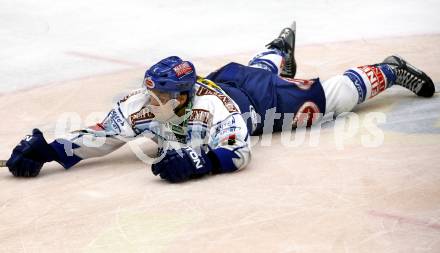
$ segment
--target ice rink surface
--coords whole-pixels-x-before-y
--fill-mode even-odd
[[[149,168],[136,157],[128,145],[104,158],[86,161],[67,171],[54,163],[46,165],[36,179],[15,179],[6,169],[0,170],[0,252],[382,252],[440,252],[440,98],[420,99],[404,89],[394,87],[355,110],[357,114],[345,120],[358,120],[359,126],[340,143],[336,135],[340,134],[331,124],[321,131],[318,144],[308,136],[297,146],[284,143],[280,134],[274,134],[271,145],[255,144],[252,163],[242,172],[213,176],[181,184],[168,184],[153,176]],[[83,126],[90,125],[109,110],[114,102],[129,90],[139,87],[146,67],[167,55],[179,55],[193,61],[202,75],[230,61],[244,63],[294,19],[298,22],[297,43],[298,78],[328,78],[350,67],[379,62],[389,54],[398,53],[427,72],[438,86],[440,82],[440,1],[175,1],[0,1],[0,130],[0,158],[7,158],[17,142],[34,127],[40,128],[52,140],[58,121],[68,113],[78,116]],[[376,125],[384,133],[384,144],[374,148],[363,145],[364,138],[370,134],[363,123],[371,112],[383,112],[387,120]],[[154,143],[143,140],[142,147],[153,154]]]

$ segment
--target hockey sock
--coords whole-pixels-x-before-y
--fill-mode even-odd
[[[392,68],[387,64],[376,64],[374,65],[370,65],[362,66],[350,69],[343,74],[351,79],[359,94],[358,105],[366,100],[374,97],[386,89],[392,86],[396,79],[396,75]]]
[[[256,55],[253,59],[249,61],[248,66],[267,70],[275,74],[279,74],[282,67],[282,64],[284,64],[284,56],[285,54],[281,51],[277,49],[273,48],[272,48],[260,53]]]

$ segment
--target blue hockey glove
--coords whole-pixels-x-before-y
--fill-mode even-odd
[[[42,133],[39,129],[33,129],[32,135],[28,135],[14,148],[10,158],[9,159],[6,164],[12,174],[16,177],[34,177],[38,175],[44,163],[52,161],[57,157],[55,152],[51,146],[47,143]]]
[[[180,182],[193,178],[200,177],[207,174],[211,172],[213,166],[211,161],[207,154],[201,149],[200,155],[190,147],[186,147],[178,150],[174,150],[176,149],[169,150],[161,161],[157,163],[152,165],[152,171],[155,176],[160,175],[161,178],[173,183]]]

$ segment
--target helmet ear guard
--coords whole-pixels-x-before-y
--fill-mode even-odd
[[[151,67],[145,72],[144,81],[144,85],[149,89],[156,89],[160,91],[167,92],[175,92],[179,93],[186,92],[190,92],[196,82],[197,77],[194,65],[188,61],[184,61],[180,58],[176,56],[171,56],[160,61]]]

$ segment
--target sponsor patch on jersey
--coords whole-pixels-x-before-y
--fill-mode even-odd
[[[130,118],[129,116],[132,125],[136,125],[139,122],[145,120],[152,119],[156,116],[155,115],[147,110],[148,109],[144,107],[139,111],[130,115]]]
[[[219,98],[230,113],[239,111],[232,100],[229,97],[214,90],[209,89],[205,87],[201,86],[197,91],[196,94],[197,96],[212,95],[213,95]]]
[[[189,123],[194,122],[200,122],[207,125],[211,124],[213,116],[208,110],[198,109],[193,109],[189,118]]]
[[[310,127],[311,125],[319,120],[321,115],[319,109],[315,102],[309,101],[303,104],[295,115],[293,121],[292,126],[293,128],[302,127]]]
[[[111,110],[101,124],[105,130],[111,130],[117,133],[119,133],[123,130],[121,128],[124,126],[125,122],[121,115],[116,111],[115,110]]]
[[[375,96],[381,92],[386,89],[386,80],[384,76],[384,75],[379,67],[371,66],[366,65],[368,66],[357,67],[365,73],[369,80],[371,84],[372,89],[371,90],[371,94],[370,98],[374,97]]]
[[[116,123],[119,126],[117,127],[121,126],[124,126],[124,121],[120,114],[117,111],[113,110],[112,110],[110,114],[110,119],[111,117],[112,122]]]
[[[234,145],[236,142],[236,135],[234,134],[232,134],[228,136],[227,140],[227,144],[230,145]]]
[[[184,62],[174,67],[173,69],[175,72],[177,77],[179,78],[188,74],[192,73],[193,71],[193,69],[188,62]]]

